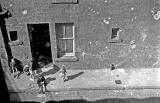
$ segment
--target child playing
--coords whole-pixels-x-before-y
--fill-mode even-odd
[[[27,76],[32,75],[32,58],[30,58],[29,60],[28,58],[28,63],[24,66],[23,70],[26,74]]]
[[[28,64],[24,66],[23,70],[26,74],[28,77],[30,74],[30,65]]]
[[[116,68],[114,64],[112,62],[111,66],[111,70],[115,70]]]
[[[38,91],[39,89],[39,94],[44,94],[46,90],[46,86],[47,84],[44,76],[40,75],[37,80],[38,88],[39,88]]]
[[[64,82],[68,80],[67,76],[66,75],[67,72],[65,66],[63,64],[62,67],[59,73],[60,73],[60,77],[62,78]]]
[[[14,58],[12,58],[10,64],[11,72],[13,73],[14,79],[15,77],[19,78],[20,74],[24,73],[23,72],[23,67],[20,61]],[[18,72],[18,74],[16,76],[15,73]]]
[[[14,77],[15,77],[15,72],[17,72],[18,71],[16,65],[14,58],[12,58],[10,63],[10,67],[11,71],[12,72]]]
[[[30,66],[31,66],[29,70],[30,74],[30,80],[34,81],[35,77],[37,74],[36,70],[37,72],[37,58],[32,58],[30,64],[31,62]]]

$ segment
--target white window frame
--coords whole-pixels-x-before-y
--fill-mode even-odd
[[[71,53],[64,53],[66,54],[61,57],[68,56],[75,56],[75,27],[76,26],[72,25],[72,31],[73,29],[72,33],[74,33],[72,35],[74,36],[70,37],[64,37],[59,39],[65,40],[69,39],[67,40],[73,40],[73,52]],[[64,25],[63,28],[63,37],[65,35],[66,31],[65,27],[66,29],[66,25]],[[65,44],[65,52],[66,50],[66,42]]]

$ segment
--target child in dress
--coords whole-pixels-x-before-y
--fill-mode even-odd
[[[67,72],[65,66],[63,64],[62,67],[59,73],[60,73],[60,77],[62,78],[64,82],[68,80],[68,77],[66,75]]]
[[[12,58],[10,63],[10,67],[11,71],[12,72],[14,77],[15,77],[15,72],[19,71],[17,69],[17,68],[14,58]]]
[[[114,64],[112,62],[111,66],[111,70],[115,70],[116,68]]]

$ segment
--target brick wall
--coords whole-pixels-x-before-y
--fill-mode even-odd
[[[154,17],[160,9],[158,0],[101,0],[79,0],[79,4],[53,4],[53,0],[15,0],[11,2],[3,2],[4,5],[12,10],[13,16],[7,20],[7,30],[17,30],[18,36],[19,41],[23,42],[23,45],[10,46],[13,52],[13,56],[23,61],[30,57],[31,57],[29,40],[27,27],[26,25],[30,23],[49,23],[50,27],[50,34],[52,49],[53,62],[57,64],[57,65],[66,64],[68,68],[73,69],[95,69],[108,68],[111,63],[115,64],[120,68],[152,68],[159,67],[159,33],[160,28],[159,19],[154,19]],[[75,35],[76,55],[79,61],[73,62],[58,62],[54,61],[56,57],[56,48],[55,23],[59,22],[74,22],[75,26]],[[120,28],[118,40],[111,40],[112,28]]]

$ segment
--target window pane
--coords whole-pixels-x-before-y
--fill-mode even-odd
[[[17,35],[17,31],[10,31],[9,34],[10,32],[10,37],[11,41],[16,41],[18,39]]]
[[[73,25],[66,25],[65,30],[65,38],[69,38],[73,37]]]
[[[60,24],[56,24],[55,27],[56,25],[56,37],[57,39],[62,38],[63,38],[64,31],[63,27],[64,29],[64,25]]]
[[[65,54],[65,40],[60,39],[58,40],[57,41],[57,56],[58,58],[61,57]]]
[[[112,32],[111,39],[113,39],[117,37],[118,35],[118,31],[121,29],[119,28],[112,28]]]
[[[68,39],[70,40],[65,40],[66,42],[66,53],[72,53],[73,51],[73,39]]]
[[[57,47],[57,57],[59,58],[64,56],[65,54],[66,56],[72,54],[73,52],[73,40],[75,39],[72,39],[74,34],[73,33],[73,25],[75,24],[71,23],[56,23],[55,26],[56,33]]]

